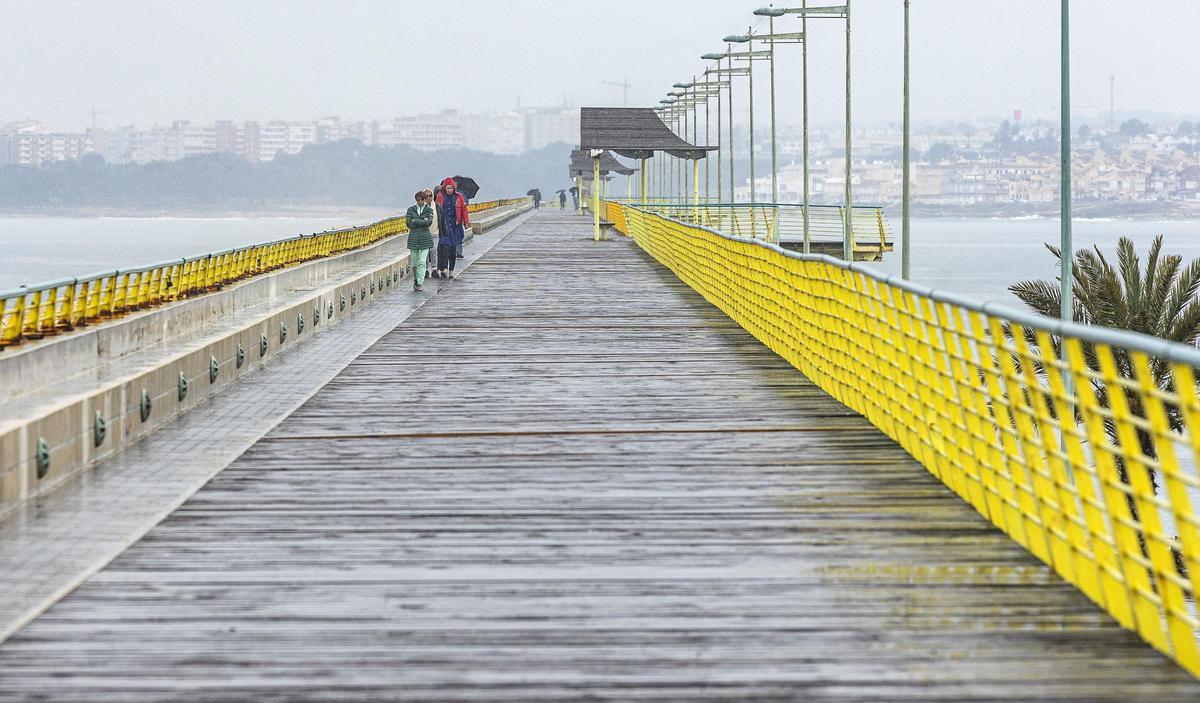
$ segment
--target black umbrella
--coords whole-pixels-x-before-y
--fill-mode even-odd
[[[541,199],[540,189],[535,188],[527,191],[526,195],[535,197]]]
[[[574,194],[578,194],[579,189],[575,186],[573,186],[569,189],[568,193],[569,192],[574,195]]]
[[[559,194],[563,194],[569,192],[565,189],[560,189],[556,191]]]
[[[469,200],[474,199],[480,188],[478,184],[471,178],[457,175],[452,177],[459,191]]]

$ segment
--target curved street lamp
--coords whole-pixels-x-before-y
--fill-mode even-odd
[[[733,75],[748,75],[749,71],[748,67],[740,67],[735,69],[732,64],[732,50],[731,45],[727,44],[726,53],[708,53],[703,55],[702,59],[715,60],[719,63],[716,68],[706,70],[706,74],[711,73],[716,74],[720,83],[723,76],[727,82],[729,100],[727,104],[728,128],[729,139],[727,147],[729,163],[730,203],[734,203],[735,175],[733,105]],[[720,68],[720,59],[727,59],[727,68]],[[718,199],[722,196],[718,192]]]
[[[753,33],[749,33],[742,35],[728,35],[722,40],[730,44],[747,44],[747,52],[729,52],[730,58],[746,59],[747,65],[749,104],[749,167],[750,189],[750,202],[752,206],[756,201],[756,184],[754,139],[755,135],[754,122],[754,99],[753,62],[757,57],[753,49]],[[766,58],[766,51],[761,58]]]
[[[787,9],[769,7],[755,10],[753,15],[769,17],[768,35],[757,35],[768,40],[770,57],[771,147],[772,201],[778,203],[778,167],[777,163],[775,65],[775,44],[795,43],[802,44],[806,41],[804,32],[796,32],[776,33],[774,27],[774,19],[787,13]]]
[[[716,165],[717,185],[717,196],[718,202],[722,196],[722,140],[721,136],[722,128],[722,102],[721,98],[722,78],[720,72],[720,61],[725,55],[716,53],[705,53],[700,58],[704,60],[717,61],[715,68],[704,69],[706,84],[717,98],[717,104],[716,108],[717,118],[716,134],[717,138],[717,161]],[[715,86],[710,82],[710,76],[716,72],[717,80]],[[706,142],[708,139],[708,116],[706,103]],[[706,162],[706,199],[708,198],[707,181],[707,170],[708,166]],[[725,82],[731,85],[731,78]]]
[[[845,209],[843,218],[843,257],[848,261],[853,261],[854,237],[852,219],[852,166],[851,73],[851,43],[850,0],[845,0],[845,5],[809,7],[806,0],[802,0],[801,8],[762,8],[754,13],[774,18],[786,14],[799,15],[802,20],[802,37],[807,38],[807,18],[845,18],[846,77],[845,98]],[[810,251],[810,233],[808,211],[808,180],[807,167],[808,143],[807,112],[807,42],[803,41],[803,57],[804,65],[804,143],[805,179],[804,188],[805,192],[804,223],[804,252]]]

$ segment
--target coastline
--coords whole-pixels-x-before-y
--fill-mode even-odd
[[[255,209],[147,208],[104,207],[36,208],[38,209],[0,211],[0,219],[35,218],[118,219],[184,219],[207,220],[273,219],[305,219],[326,217],[360,221],[363,225],[403,214],[403,210],[371,206],[340,206],[314,205]]]
[[[0,211],[0,219],[37,218],[117,219],[185,219],[206,220],[334,218],[364,224],[403,214],[404,210],[373,206],[296,205],[283,207],[267,207],[259,209],[179,208],[83,207],[40,208]],[[1075,220],[1180,221],[1200,220],[1200,202],[1076,202],[1073,208]],[[1022,220],[1059,219],[1058,203],[994,203],[967,205],[940,205],[913,203],[911,213],[913,217],[928,219],[987,219]],[[883,208],[889,219],[898,222],[901,214],[899,204],[888,204]]]
[[[1073,219],[1082,221],[1091,220],[1159,221],[1187,221],[1200,220],[1200,202],[1086,202],[1074,201],[1073,206]],[[927,219],[1001,219],[1005,220],[1038,219],[1059,219],[1059,203],[994,203],[970,205],[948,205],[912,204],[911,216]],[[885,205],[885,212],[889,218],[898,221],[901,213],[899,204]]]

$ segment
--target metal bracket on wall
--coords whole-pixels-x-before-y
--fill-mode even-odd
[[[40,436],[37,441],[36,456],[36,460],[37,478],[40,479],[44,478],[48,472],[50,467],[50,451],[47,441]]]
[[[141,396],[139,404],[140,417],[142,422],[146,422],[150,417],[152,409],[152,400],[147,390],[143,389],[141,392]]]
[[[93,428],[93,441],[94,447],[100,447],[104,442],[106,435],[106,423],[102,414],[99,410],[94,413]]]
[[[240,369],[243,365],[245,360],[246,353],[244,348],[240,340],[237,344],[236,355],[235,354],[236,362],[236,367]]]
[[[210,355],[209,376],[210,384],[215,383],[219,374],[219,363],[214,355]]]
[[[188,381],[185,374],[181,371],[179,374],[178,383],[178,400],[182,401],[186,398],[188,391]]]

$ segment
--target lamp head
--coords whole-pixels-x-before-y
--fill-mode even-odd
[[[754,10],[753,14],[757,16],[778,17],[787,14],[787,10],[783,8],[766,7]]]
[[[731,43],[745,43],[751,40],[751,35],[729,35],[725,37],[724,36],[723,41]]]
[[[694,83],[673,83],[673,87],[677,88],[686,89],[693,87]]]

